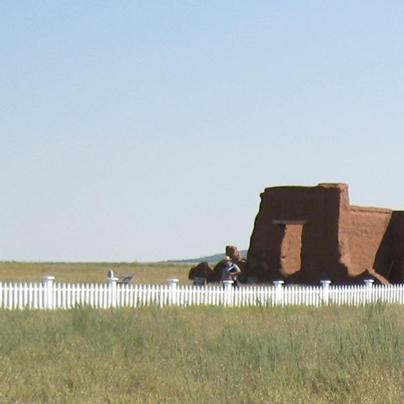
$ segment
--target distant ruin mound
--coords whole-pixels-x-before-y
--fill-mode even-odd
[[[225,253],[217,253],[219,254],[208,255],[210,256],[205,256],[197,258],[182,259],[176,260],[170,260],[166,262],[173,263],[196,263],[203,262],[216,263],[224,259],[225,255]],[[247,255],[247,250],[240,250],[240,255],[246,257]]]

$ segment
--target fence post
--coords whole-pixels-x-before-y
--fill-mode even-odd
[[[233,280],[223,280],[222,283],[223,283],[224,295],[224,301],[223,299],[224,306],[228,306],[230,304],[231,298],[231,294],[233,290]]]
[[[117,291],[116,293],[117,286],[117,282],[120,278],[112,276],[111,277],[107,277],[108,291],[108,307],[112,307],[114,308],[116,307],[117,297]]]
[[[273,281],[273,284],[275,288],[275,303],[276,305],[283,304],[283,287],[284,281],[282,280],[276,280],[278,281]]]
[[[329,303],[329,287],[331,283],[331,281],[329,280],[323,280],[319,282],[322,284],[322,302],[324,305],[328,305]]]
[[[364,280],[366,287],[366,303],[371,303],[372,301],[372,291],[374,280],[372,279],[366,279]]]
[[[54,276],[46,275],[48,276],[43,276],[42,281],[42,282],[44,286],[44,308],[48,309],[52,309],[54,308],[53,295],[53,282],[55,278]]]
[[[224,289],[224,290],[228,291],[232,290],[233,280],[224,280],[222,281]]]
[[[177,303],[177,285],[179,281],[179,280],[175,278],[171,278],[167,281],[169,288],[169,305],[176,305]]]

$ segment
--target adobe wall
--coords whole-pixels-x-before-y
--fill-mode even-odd
[[[382,275],[385,269],[390,265],[392,249],[391,229],[388,228],[392,217],[392,211],[388,209],[366,208],[351,206],[350,210],[346,216],[341,215],[340,226],[340,232],[341,238],[345,236],[349,246],[350,257],[348,265],[348,272],[349,276],[358,276],[368,269],[373,268]]]
[[[247,276],[256,277],[259,281],[268,282],[281,278],[286,278],[291,281],[304,283],[317,282],[327,276],[337,280],[341,273],[346,275],[347,267],[341,260],[341,253],[339,249],[338,230],[340,206],[345,195],[342,191],[348,187],[343,184],[322,184],[315,187],[281,187],[267,188],[261,195],[261,200],[259,212],[256,218],[247,258],[249,263]],[[293,268],[293,262],[285,267],[282,262],[288,259],[285,252],[295,250],[300,257],[301,268]],[[296,232],[292,225],[302,225],[301,238],[292,235],[285,240],[285,235],[289,232]]]
[[[247,258],[248,262],[246,274],[262,282],[271,282],[280,278],[293,283],[310,283],[315,284],[324,279],[328,279],[336,283],[354,283],[370,277],[367,269],[375,268],[376,272],[395,282],[404,281],[404,212],[394,212],[389,209],[359,207],[350,205],[347,184],[320,184],[314,187],[279,187],[267,188],[261,195],[261,202],[251,238]]]

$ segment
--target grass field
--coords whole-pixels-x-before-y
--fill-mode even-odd
[[[269,309],[179,308],[128,310],[93,310],[85,308],[55,312],[33,311],[0,311],[0,402],[77,403],[270,403],[402,403],[404,395],[404,321],[403,307],[376,305],[364,307],[344,307]]]
[[[0,402],[43,403],[303,403],[404,403],[404,306],[373,305],[364,307],[282,308],[228,308],[200,307],[188,308],[96,310],[82,308],[66,311],[0,311]],[[40,281],[43,275],[53,274],[59,282],[104,282],[107,269],[112,267],[117,274],[132,273],[137,283],[165,283],[169,277],[179,278],[181,283],[188,283],[187,275],[191,265],[139,264],[0,263],[0,281]]]
[[[153,264],[131,263],[32,263],[10,262],[0,262],[0,282],[10,281],[35,282],[41,281],[44,275],[51,275],[55,276],[57,282],[63,282],[84,283],[88,282],[101,283],[105,282],[107,272],[109,268],[113,269],[114,273],[119,275],[128,274],[134,275],[133,282],[145,284],[143,283],[165,284],[170,277],[178,278],[181,283],[189,283],[188,274],[192,264],[179,264],[157,263]]]

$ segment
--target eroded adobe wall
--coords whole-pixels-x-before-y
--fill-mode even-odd
[[[248,255],[248,275],[264,282],[282,278],[293,282],[308,283],[316,283],[327,275],[328,279],[339,281],[347,276],[347,268],[341,257],[339,238],[339,223],[340,205],[347,202],[342,200],[347,194],[347,186],[343,184],[321,184],[315,187],[281,187],[267,188],[261,195],[261,201],[259,210],[251,237]],[[290,227],[294,224],[302,224],[301,235],[299,239],[298,229]],[[300,260],[301,268],[297,269],[296,264],[299,258],[295,255],[300,253]],[[296,234],[287,237],[289,231]],[[288,254],[292,254],[295,258],[289,259]]]
[[[392,211],[388,209],[368,208],[351,206],[347,215],[341,215],[340,226],[340,232],[341,236],[349,245],[348,273],[351,277],[358,276],[370,268],[374,268],[378,273],[385,274],[391,262],[392,250],[392,233],[390,224],[392,216]]]
[[[339,283],[360,282],[371,275],[367,270],[372,268],[392,282],[404,282],[404,211],[394,212],[388,209],[359,207],[350,205],[347,184],[320,184],[315,187],[281,187],[267,188],[261,195],[261,203],[250,242],[248,257],[248,275],[254,277],[263,282],[284,279],[290,282],[303,283],[317,283],[324,278]]]

